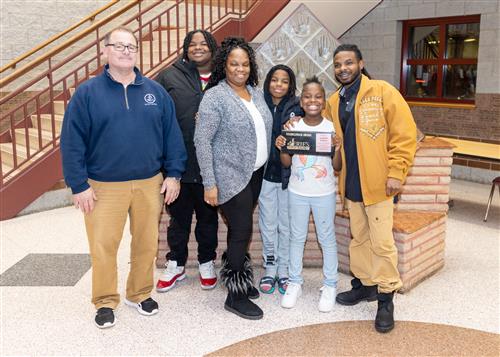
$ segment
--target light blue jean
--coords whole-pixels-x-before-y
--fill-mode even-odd
[[[302,273],[304,248],[308,232],[309,217],[312,210],[314,220],[316,228],[317,237],[323,253],[323,273],[324,277],[323,284],[326,286],[336,287],[338,278],[338,268],[337,245],[335,234],[334,223],[336,199],[335,193],[324,196],[316,197],[310,197],[298,195],[289,191],[289,211],[291,235],[290,244],[289,282],[300,284],[303,283]]]
[[[261,233],[263,248],[264,267],[266,268],[266,275],[282,278],[288,277],[289,252],[290,230],[289,225],[288,202],[288,190],[282,190],[282,184],[263,180],[262,186],[259,198],[259,228]]]

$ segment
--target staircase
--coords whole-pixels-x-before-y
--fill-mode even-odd
[[[16,70],[10,70],[15,64],[4,66],[0,71],[9,73],[4,76],[2,72],[0,107],[2,113],[0,119],[0,220],[11,218],[62,179],[62,172],[59,147],[60,132],[66,106],[77,86],[102,70],[102,40],[106,33],[118,26],[125,26],[131,29],[141,41],[137,67],[148,77],[154,77],[163,69],[175,61],[181,51],[183,38],[188,31],[199,28],[203,28],[213,33],[218,41],[229,35],[241,36],[250,41],[290,0],[198,0],[152,1],[134,0],[125,2],[122,7],[38,58]]]

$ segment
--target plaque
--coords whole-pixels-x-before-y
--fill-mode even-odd
[[[286,144],[282,148],[282,152],[292,154],[333,156],[332,137],[332,132],[291,131],[284,130],[282,133],[286,140]]]

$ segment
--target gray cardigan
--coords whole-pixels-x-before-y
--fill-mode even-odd
[[[257,150],[257,141],[254,123],[250,113],[240,98],[224,79],[216,86],[206,91],[199,107],[199,117],[196,123],[194,141],[202,178],[205,189],[209,189],[218,186],[218,204],[223,204],[242,191],[249,182],[253,173]],[[263,94],[258,88],[247,86],[253,101],[263,118],[265,125],[267,137],[267,149],[269,153],[272,127],[272,116],[264,99]]]

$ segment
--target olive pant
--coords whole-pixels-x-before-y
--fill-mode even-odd
[[[349,250],[350,254],[350,268],[355,277],[359,278],[364,286],[370,286],[377,285],[379,293],[388,293],[400,289],[402,284],[397,266],[398,262],[398,253],[395,244],[392,230],[393,226],[393,199],[389,199],[372,205],[366,206],[361,202],[354,202],[346,199],[346,206],[349,210],[351,234],[353,238],[350,244]]]
[[[92,302],[98,309],[102,307],[116,308],[120,301],[120,296],[117,290],[117,254],[127,217],[130,217],[130,232],[132,236],[130,251],[130,269],[126,289],[126,299],[135,302],[141,302],[149,297],[154,286],[153,277],[153,267],[158,245],[158,226],[163,203],[160,191],[163,179],[161,173],[149,179],[120,182],[107,182],[88,180],[95,193],[97,198],[94,209],[91,213],[85,215],[85,222],[89,245],[92,264]]]

